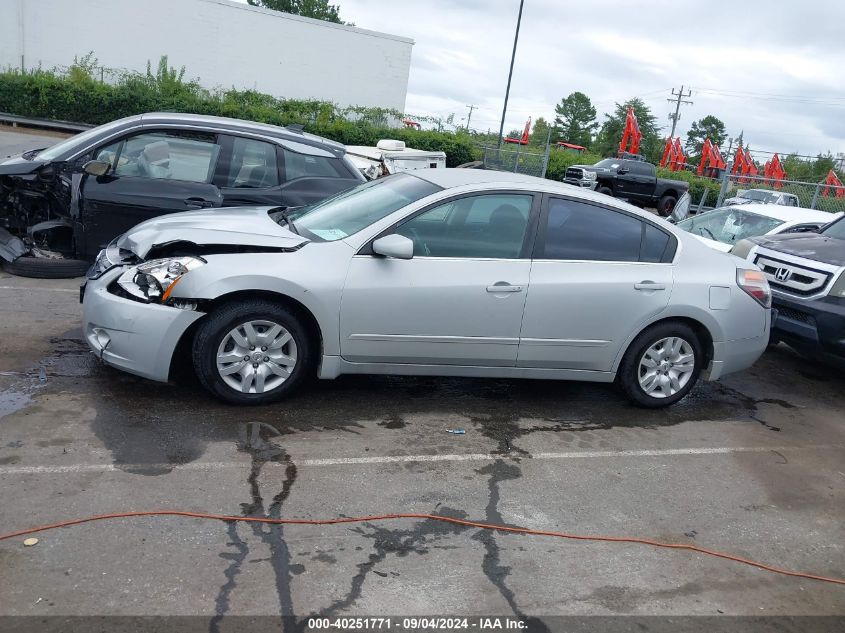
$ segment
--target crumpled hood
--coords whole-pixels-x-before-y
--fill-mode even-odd
[[[46,164],[47,161],[39,160],[37,156],[31,160],[27,160],[20,154],[3,159],[0,159],[0,176],[7,175],[23,175],[31,173],[37,170],[41,167]]]
[[[202,245],[250,246],[267,248],[294,249],[309,240],[276,223],[267,213],[275,207],[234,207],[182,212],[156,217],[133,227],[118,239],[117,247],[129,250],[140,258],[144,259],[152,248],[176,242],[185,242]]]
[[[814,233],[805,233],[801,234],[785,234],[763,237],[755,237],[750,240],[765,248],[804,258],[838,266],[845,266],[845,240],[829,237]]]

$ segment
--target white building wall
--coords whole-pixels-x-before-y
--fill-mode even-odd
[[[145,72],[149,60],[155,66],[161,55],[168,55],[171,67],[186,66],[186,77],[198,78],[204,87],[247,88],[285,98],[314,98],[346,105],[376,106],[404,111],[413,41],[407,38],[290,15],[223,0],[0,0],[0,67],[50,68],[69,65],[75,57],[93,51],[99,65]]]

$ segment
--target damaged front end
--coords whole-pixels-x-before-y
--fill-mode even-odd
[[[57,178],[53,166],[37,160],[37,150],[0,162],[0,259],[10,263],[23,256],[47,259],[60,259],[74,256],[74,229],[70,217],[66,218],[72,185],[63,178]],[[55,191],[57,181],[61,192]]]

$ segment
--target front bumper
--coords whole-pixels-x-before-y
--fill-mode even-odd
[[[170,365],[174,351],[181,337],[192,324],[202,317],[204,313],[155,304],[147,304],[123,298],[109,292],[108,287],[125,269],[119,268],[108,272],[98,279],[87,281],[80,293],[83,303],[82,329],[85,338],[95,355],[109,365],[146,378],[164,382],[168,380]]]
[[[778,312],[778,316],[773,325],[772,332],[774,338],[782,341],[806,354],[821,357],[839,364],[845,363],[845,300],[833,297],[813,300],[797,300],[775,295],[773,302]]]
[[[571,178],[565,178],[563,182],[571,185],[583,188],[588,188],[591,190],[595,190],[597,184],[597,180],[587,180]]]

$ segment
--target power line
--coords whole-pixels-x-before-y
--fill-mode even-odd
[[[681,103],[689,105],[693,105],[692,101],[685,99],[691,96],[691,90],[688,90],[686,94],[684,94],[684,87],[682,84],[677,94],[673,88],[671,94],[677,97],[677,99],[667,99],[668,103],[676,102],[674,114],[670,113],[669,118],[672,122],[672,127],[670,135],[670,138],[674,138],[675,131],[677,123],[680,118],[680,113],[679,111]]]

